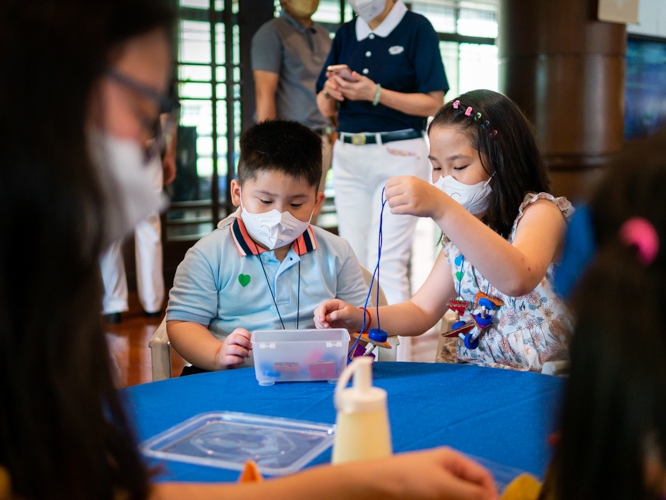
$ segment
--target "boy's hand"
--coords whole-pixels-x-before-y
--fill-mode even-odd
[[[428,182],[413,176],[399,176],[390,178],[386,183],[385,188],[385,195],[392,214],[404,214],[439,219],[444,211],[444,206],[447,202],[442,198],[449,198],[441,191]]]
[[[314,319],[316,328],[344,328],[352,333],[356,333],[360,331],[363,323],[363,310],[355,307],[339,299],[331,299],[320,304],[314,311]]]
[[[236,368],[243,363],[250,355],[250,349],[252,351],[251,334],[248,330],[241,328],[237,328],[225,339],[216,357],[216,362],[220,369]]]

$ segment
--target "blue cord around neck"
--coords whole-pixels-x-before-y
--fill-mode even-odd
[[[381,206],[379,229],[378,242],[378,257],[376,266],[373,273],[367,296],[365,302],[363,312],[364,317],[361,332],[359,332],[359,337],[357,338],[348,354],[348,358],[353,353],[361,337],[362,332],[365,330],[367,316],[365,313],[372,290],[376,275],[377,282],[376,301],[377,330],[380,330],[379,303],[379,286],[380,268],[381,254],[383,243],[383,216],[384,208],[387,202],[385,198],[385,188],[383,188],[381,198],[382,205]]]

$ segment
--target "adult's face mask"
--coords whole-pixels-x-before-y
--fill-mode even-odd
[[[347,0],[356,14],[361,17],[367,24],[381,14],[386,6],[386,2],[392,0]]]
[[[288,4],[290,9],[298,16],[303,17],[310,17],[315,13],[319,6],[320,0],[291,0]]]
[[[241,206],[242,210],[241,215],[243,222],[250,236],[270,250],[282,247],[291,243],[307,230],[312,216],[305,222],[298,220],[288,211],[280,213],[276,208],[266,213],[252,214],[243,207],[241,199]]]
[[[122,238],[132,230],[136,224],[147,216],[166,207],[167,199],[160,189],[155,187],[155,169],[162,168],[159,156],[152,162],[147,164],[145,160],[145,152],[139,143],[133,140],[121,139],[107,133],[94,131],[89,134],[89,145],[91,158],[98,169],[100,183],[106,197],[105,232],[105,244],[110,244]]]
[[[441,177],[433,185],[459,203],[472,214],[477,214],[485,211],[488,207],[492,190],[489,184],[492,177],[486,181],[471,185],[467,185],[460,182],[450,175],[445,177]]]

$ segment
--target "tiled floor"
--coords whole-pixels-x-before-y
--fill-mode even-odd
[[[150,349],[147,344],[163,318],[149,319],[143,315],[136,293],[130,295],[130,311],[123,313],[123,321],[118,325],[107,325],[106,330],[107,341],[116,366],[117,384],[119,388],[152,381]],[[412,249],[411,274],[412,292],[417,291],[427,277],[435,259],[435,227],[430,219],[419,219]],[[412,340],[407,359],[413,361],[434,362],[438,337],[436,332],[437,326],[425,334]],[[184,364],[183,359],[172,350],[172,365],[174,375],[179,375]]]

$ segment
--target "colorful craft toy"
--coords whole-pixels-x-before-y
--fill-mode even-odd
[[[493,316],[489,313],[505,305],[504,302],[491,296],[480,291],[477,293],[476,302],[477,308],[481,308],[480,312],[472,315],[471,321],[458,321],[453,324],[451,330],[442,334],[443,337],[452,338],[458,337],[463,341],[466,348],[472,350],[478,348],[480,336],[493,325]],[[458,279],[458,297],[449,302],[449,308],[458,314],[458,316],[462,316],[468,308],[469,303],[463,299],[461,293],[462,283],[464,276],[464,266],[465,258],[463,255],[459,255],[454,262],[456,266],[460,266],[460,271],[456,272],[456,276]]]

